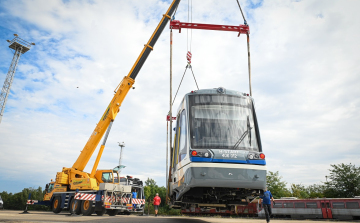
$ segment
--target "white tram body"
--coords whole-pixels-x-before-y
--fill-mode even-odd
[[[253,99],[246,94],[222,88],[193,91],[185,95],[177,111],[174,144],[170,154],[169,192],[172,208],[185,208],[192,205],[215,207],[229,207],[239,204],[246,204],[257,196],[263,193],[266,186],[266,165],[265,156],[262,151],[259,129],[255,112]]]

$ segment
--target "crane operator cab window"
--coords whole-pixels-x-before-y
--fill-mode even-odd
[[[120,183],[120,175],[119,177],[118,172],[113,172],[114,178],[114,183]]]
[[[105,172],[103,173],[102,174],[102,181],[105,183],[113,183],[113,176],[111,172]]]
[[[47,193],[51,193],[54,188],[54,184],[53,183],[51,184],[47,184],[46,187],[46,191]]]

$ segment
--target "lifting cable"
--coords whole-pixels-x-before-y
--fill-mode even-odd
[[[247,43],[248,59],[248,63],[249,79],[249,90],[250,96],[252,96],[251,79],[251,69],[250,52],[250,42],[249,33],[246,34],[247,38]],[[247,22],[244,15],[240,5],[239,1],[237,0],[238,5],[241,13],[244,20],[244,25],[247,25],[248,26]]]
[[[179,85],[176,93],[173,100],[172,105],[173,105],[176,98],[178,92],[181,85],[187,69],[190,68],[196,84],[198,91],[199,89],[194,73],[192,69],[191,62],[191,57],[190,55],[190,63],[189,61],[185,68],[185,70],[182,77],[181,81]],[[191,54],[189,51],[188,54],[189,56],[189,52],[190,54],[191,55]]]
[[[187,57],[186,55],[187,60],[187,64],[180,83],[172,103],[171,105],[173,105],[180,87],[182,83],[184,77],[188,68],[191,70],[192,74],[198,90],[199,90],[198,84],[195,77],[191,64],[192,52],[191,54],[192,36],[192,29],[190,29],[190,40],[189,42],[189,37],[188,28],[187,31]],[[192,24],[192,0],[188,0],[188,22],[191,22]],[[176,14],[176,11],[175,12]]]
[[[192,1],[193,0],[188,0],[188,21],[186,22],[191,23],[192,23]],[[190,29],[190,45],[189,42],[189,29],[187,29],[187,51],[190,52],[191,52],[192,35],[192,29]],[[189,2],[191,1],[191,3]],[[190,47],[190,51],[189,49]]]
[[[237,1],[238,5],[241,13],[244,20],[244,24],[247,25],[247,22],[245,18],[242,10],[240,4],[238,0]]]

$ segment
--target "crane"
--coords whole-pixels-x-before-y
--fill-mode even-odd
[[[52,199],[53,193],[74,190],[99,190],[99,184],[104,182],[109,183],[119,183],[114,181],[116,173],[112,170],[97,170],[98,165],[105,147],[106,142],[115,118],[120,110],[120,106],[135,82],[135,79],[154,47],[154,46],[161,34],[180,2],[180,0],[173,0],[167,11],[162,18],[149,40],[144,46],[144,47],[127,76],[125,76],[116,88],[114,96],[94,129],[76,161],[71,168],[63,167],[62,172],[57,172],[55,182],[50,182],[50,187],[44,197],[44,201],[48,201]],[[84,172],[84,170],[102,138],[103,140],[98,153],[94,164],[91,173]]]

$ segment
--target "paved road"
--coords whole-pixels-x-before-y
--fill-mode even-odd
[[[131,216],[121,215],[114,216],[112,217],[107,215],[101,216],[70,216],[66,213],[55,214],[51,212],[28,211],[31,213],[29,214],[21,214],[20,215],[21,211],[16,211],[0,210],[0,222],[69,222],[109,222],[132,223],[266,223],[265,219],[234,218],[206,217],[185,217],[181,216],[177,217],[151,216],[145,216],[129,215]],[[329,221],[321,220],[312,221],[308,220],[294,220],[286,219],[282,220],[276,219],[272,219],[270,223],[306,223],[310,222],[314,223],[325,222],[329,223]],[[350,223],[350,221],[343,221],[340,223]],[[360,222],[360,221],[352,221],[352,223],[356,222]]]

